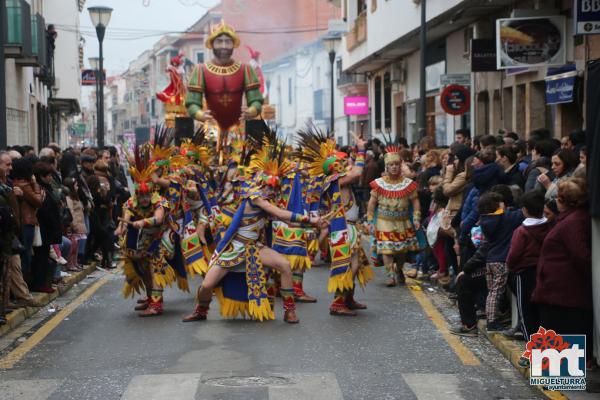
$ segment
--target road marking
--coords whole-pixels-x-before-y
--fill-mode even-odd
[[[460,394],[458,376],[447,374],[401,374],[404,380],[418,399],[419,400],[435,400],[439,399],[450,400],[465,400]]]
[[[47,400],[58,387],[61,381],[62,380],[46,379],[42,379],[38,380],[4,380],[0,381],[0,400],[21,400],[25,399],[30,400]]]
[[[440,332],[445,340],[459,358],[464,365],[476,366],[481,364],[480,360],[467,348],[457,336],[451,334],[448,329],[446,321],[424,292],[410,289],[409,290],[415,298],[436,327]],[[416,284],[413,281],[412,284]]]
[[[143,375],[135,376],[130,382],[121,400],[161,400],[165,399],[188,400],[194,400],[200,381],[201,374],[162,374],[160,375]]]
[[[48,322],[44,324],[32,335],[20,345],[0,360],[0,369],[11,369],[26,354],[38,344],[47,336],[67,317],[79,307],[82,303],[88,299],[111,278],[112,274],[106,274],[83,292],[74,300],[61,310],[52,318]]]
[[[343,400],[343,396],[336,377],[334,373],[323,373],[321,374],[275,374],[279,376],[287,377],[294,382],[291,386],[269,386],[269,400]]]

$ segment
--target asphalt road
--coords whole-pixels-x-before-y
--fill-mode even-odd
[[[107,282],[51,330],[47,326],[56,324],[57,314],[51,314],[39,324],[48,334],[38,344],[31,345],[37,328],[29,327],[1,354],[5,362],[8,352],[21,358],[8,369],[0,370],[0,399],[55,400],[114,399],[137,400],[165,399],[174,400],[210,399],[332,400],[345,399],[534,399],[542,398],[484,338],[461,339],[480,365],[465,365],[429,318],[409,288],[387,288],[383,286],[384,274],[380,271],[364,293],[357,292],[357,299],[369,305],[357,318],[331,317],[328,313],[330,298],[326,293],[327,269],[315,268],[306,274],[305,289],[320,299],[317,304],[298,305],[299,326],[283,323],[280,298],[276,310],[277,320],[265,323],[221,319],[215,300],[208,321],[184,324],[179,320],[193,308],[192,295],[172,290],[166,291],[165,314],[160,318],[140,319],[133,310],[134,301],[121,298],[122,277],[96,275]],[[77,292],[93,285],[92,279],[69,296],[76,299]]]

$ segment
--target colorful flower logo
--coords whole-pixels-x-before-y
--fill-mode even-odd
[[[526,346],[526,350],[522,355],[523,358],[527,358],[531,363],[532,359],[532,349],[538,349],[542,351],[548,349],[555,349],[559,352],[568,348],[572,345],[565,341],[562,336],[557,334],[554,330],[547,330],[541,326],[536,334],[531,335],[530,340]],[[542,361],[542,370],[548,370],[549,366],[549,360],[545,357]],[[562,359],[561,362],[563,362],[567,359]]]

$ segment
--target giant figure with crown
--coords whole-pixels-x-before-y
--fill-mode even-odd
[[[213,28],[205,43],[206,48],[212,49],[214,57],[211,61],[195,66],[188,84],[188,91],[185,102],[189,115],[198,121],[215,120],[221,132],[227,132],[237,125],[241,120],[247,120],[255,118],[260,115],[263,103],[263,97],[260,90],[261,84],[255,70],[250,65],[236,61],[232,58],[233,50],[240,46],[240,39],[233,28],[223,21]],[[203,100],[206,101],[207,108],[203,109]],[[245,94],[246,104],[242,103]]]

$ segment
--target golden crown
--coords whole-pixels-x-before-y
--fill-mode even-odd
[[[234,48],[238,48],[240,44],[240,40],[234,28],[226,23],[222,19],[220,23],[212,27],[210,34],[205,42],[205,47],[209,49],[213,48],[212,44],[215,39],[219,36],[223,34],[228,35],[233,40],[234,44]]]

